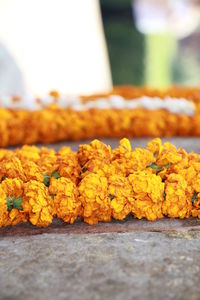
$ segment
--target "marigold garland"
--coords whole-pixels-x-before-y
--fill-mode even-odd
[[[101,97],[107,97],[111,95],[119,95],[128,100],[143,96],[156,97],[164,98],[166,96],[181,98],[181,97],[193,102],[195,106],[195,113],[192,117],[185,114],[176,114],[163,109],[152,110],[148,111],[144,108],[128,109],[113,109],[115,108],[103,109],[93,108],[88,110],[78,111],[68,108],[61,108],[56,103],[59,94],[55,92],[50,95],[56,99],[54,104],[39,110],[31,111],[19,109],[16,110],[0,107],[0,147],[4,147],[21,144],[52,143],[69,140],[79,140],[90,139],[96,137],[140,137],[173,136],[200,136],[200,88],[195,88],[173,87],[166,91],[162,91],[146,88],[142,88],[131,86],[116,87],[109,93],[101,95],[93,95],[86,97],[82,97],[82,101],[84,102]],[[46,159],[53,162],[54,158],[53,150]],[[37,160],[37,149],[33,155]]]
[[[78,152],[74,152],[68,147],[63,147],[57,152],[51,149],[32,146],[24,146],[13,151],[0,149],[0,226],[8,226],[28,221],[36,226],[45,227],[51,225],[54,216],[71,225],[77,218],[82,218],[87,224],[95,224],[99,222],[109,222],[112,218],[123,221],[129,214],[138,219],[145,218],[152,221],[167,216],[171,218],[187,218],[191,216],[200,218],[200,154],[194,153],[188,153],[183,149],[178,149],[169,142],[162,144],[161,140],[157,138],[147,143],[146,149],[137,148],[133,150],[129,141],[125,138],[120,141],[120,145],[114,149],[99,141],[95,140],[89,144],[80,145]]]

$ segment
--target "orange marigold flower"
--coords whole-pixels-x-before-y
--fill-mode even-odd
[[[58,172],[59,173],[61,177],[69,178],[70,179],[76,184],[78,184],[81,171],[81,168],[78,162],[78,160],[77,153],[73,152],[69,147],[62,147],[58,152],[57,156]]]
[[[50,174],[57,170],[58,166],[57,162],[57,158],[56,151],[54,149],[50,149],[43,147],[42,148],[40,154],[40,158],[38,162],[37,163],[40,167],[42,169],[43,173]]]
[[[132,149],[131,146],[130,141],[126,138],[124,138],[120,140],[120,144],[117,148],[112,151],[112,160],[114,160],[122,157],[125,158],[130,158]]]
[[[179,174],[170,174],[165,182],[165,201],[164,199],[162,210],[163,210],[163,214],[169,216],[167,217],[176,218],[187,218],[191,215],[192,203],[191,198],[192,200],[192,190],[183,176]]]
[[[4,160],[9,158],[13,156],[13,151],[5,149],[0,149],[0,162],[2,162]]]
[[[2,226],[15,225],[22,221],[24,222],[27,221],[27,217],[25,213],[24,214],[22,206],[23,198],[23,183],[20,179],[14,178],[15,179],[7,178],[0,184],[0,226]]]
[[[142,218],[146,218],[149,220],[153,221],[159,218],[163,218],[162,210],[163,196],[164,188],[164,184],[162,182],[160,177],[147,171],[140,171],[130,175],[128,178],[132,186],[133,196],[136,201],[133,201],[132,212],[135,217],[140,219]]]
[[[200,218],[200,193],[196,192],[194,192],[192,196],[192,208],[191,213],[193,217],[197,217]]]
[[[170,173],[174,173],[182,175],[187,182],[189,186],[193,186],[199,173],[200,173],[200,155],[198,155],[191,153],[188,154],[184,149],[179,149],[178,152],[182,157],[181,161],[171,165],[169,168],[167,173],[170,174]]]
[[[74,223],[74,222],[81,213],[81,203],[79,199],[78,198],[78,192],[75,184],[68,178],[64,178],[62,177],[57,179],[53,177],[51,180],[49,188],[49,192],[53,198],[54,199],[54,203],[56,215],[60,218],[65,222],[72,224]]]
[[[43,177],[41,168],[35,163],[32,161],[27,161],[23,163],[23,170],[26,178],[26,182],[31,180],[35,180],[41,182],[43,182],[44,178]]]
[[[199,172],[195,178],[192,183],[193,193],[191,200],[192,204],[192,215],[193,217],[197,217],[200,218],[200,174]]]
[[[35,181],[36,180],[32,180],[24,184],[24,191],[23,208],[25,212],[29,214],[29,221],[34,225],[41,227],[46,227],[52,223],[53,215],[53,201],[50,196],[48,192],[48,189],[43,183]]]
[[[26,176],[25,176],[23,168],[21,162],[18,157],[13,156],[9,158],[2,161],[0,165],[0,178],[16,178],[20,179],[24,181],[26,180]]]
[[[9,218],[9,213],[6,201],[7,196],[5,192],[1,186],[0,184],[0,227],[4,226],[6,222]]]
[[[159,157],[157,156],[161,153],[162,149],[162,142],[160,138],[156,138],[148,142],[146,146],[147,148],[148,149],[153,153],[155,157]]]
[[[84,221],[89,224],[95,224],[99,222],[97,221],[103,221],[107,222],[110,221],[111,217],[111,202],[109,197],[108,196],[108,182],[106,177],[100,176],[96,174],[91,173],[84,177],[80,183],[79,187],[79,191],[80,195],[79,198],[82,204],[83,208],[83,213]]]
[[[155,160],[155,159],[152,153],[149,150],[137,148],[133,151],[132,151],[129,157],[124,157],[122,156],[118,159],[113,160],[112,162],[112,166],[114,166],[117,174],[120,174],[126,176],[134,172],[139,171],[145,170],[148,165],[152,164]]]
[[[179,153],[174,145],[168,142],[165,142],[163,145],[162,151],[161,152],[158,156],[156,162],[156,164],[160,166],[168,164],[168,163],[173,164],[178,162],[181,161],[182,157],[180,153]]]
[[[89,145],[80,145],[79,150],[77,153],[79,162],[81,166],[83,166],[87,163],[86,162],[94,158],[97,159],[102,159],[108,161],[112,160],[111,159],[111,147],[106,145],[103,143],[97,140],[93,140]]]
[[[106,161],[102,159],[94,159],[96,158],[89,160],[84,166],[81,170],[81,178],[83,178],[89,174],[90,173],[94,173],[99,175],[100,176],[104,176],[107,178],[113,174],[117,173],[116,168],[112,163],[109,163]]]
[[[57,99],[58,97],[59,99],[60,95],[58,91],[54,90],[53,90],[51,91],[50,91],[49,95]]]
[[[30,160],[35,162],[37,163],[40,159],[40,149],[34,146],[28,146],[24,145],[21,149],[16,149],[14,152],[14,153],[21,161],[22,162],[30,161]]]
[[[148,168],[152,169],[154,173],[159,175],[161,178],[165,179],[167,175],[171,172],[170,167],[174,164],[175,164],[179,163],[182,159],[182,153],[179,152],[174,145],[168,142],[167,142],[162,145],[162,143],[160,139],[157,138],[147,143],[147,147],[153,154],[155,158],[154,162],[148,165]]]
[[[131,211],[133,203],[132,192],[132,188],[128,178],[118,175],[113,175],[109,177],[109,184],[108,191],[109,197],[111,201],[111,208],[112,216],[116,219],[122,220],[126,218],[126,217]]]

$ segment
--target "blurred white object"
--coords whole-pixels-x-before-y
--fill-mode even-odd
[[[99,98],[88,101],[85,103],[82,102],[81,98],[70,96],[65,96],[63,95],[57,99],[56,98],[56,103],[59,107],[72,109],[73,110],[80,111],[94,109],[106,110],[107,109],[135,109],[140,108],[150,110],[156,110],[163,109],[175,114],[182,114],[192,116],[195,114],[195,107],[194,103],[184,98],[174,98],[167,96],[163,99],[158,97],[153,97],[143,96],[138,98],[126,100],[124,97],[117,95],[112,95],[107,98]],[[39,104],[37,99],[31,98],[26,98],[18,99],[18,101],[13,101],[12,97],[7,97],[0,98],[0,107],[16,109],[39,110],[43,108],[47,107],[55,102],[55,98],[50,96],[43,98],[41,98]]]
[[[136,19],[136,24],[139,30],[140,31],[145,34],[159,34],[165,32],[169,32],[173,34],[178,38],[183,38],[189,35],[198,27],[199,23],[199,6],[192,0],[134,0],[134,12]]]
[[[0,95],[5,95],[9,92],[14,95],[22,95],[25,93],[25,89],[23,79],[20,70],[15,61],[6,48],[0,43]]]
[[[24,80],[27,94],[44,95],[50,90],[55,89],[61,91],[62,93],[79,94],[102,92],[109,90],[112,86],[111,77],[106,46],[104,36],[99,4],[98,0],[0,0],[0,42],[4,44],[19,67]],[[6,83],[0,80],[0,94],[5,93],[5,89]],[[15,89],[8,90],[11,85],[7,84],[8,88],[7,93],[12,93],[19,90]],[[19,95],[25,95],[22,88]],[[12,80],[12,72],[7,80]],[[4,72],[0,65],[1,72]],[[0,74],[0,78],[4,75]]]

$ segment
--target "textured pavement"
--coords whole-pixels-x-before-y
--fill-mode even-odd
[[[144,220],[134,220],[130,218],[123,222],[113,222],[109,224],[100,224],[94,227],[78,222],[72,226],[55,221],[49,229],[36,229],[27,224],[17,226],[16,228],[0,229],[0,299],[10,300],[15,299],[19,300],[30,299],[85,299],[89,300],[104,299],[108,300],[113,299],[142,299],[178,299],[183,300],[194,299],[200,299],[200,220],[192,219],[186,220],[171,220],[166,218],[157,222],[148,222]],[[179,147],[183,147],[188,151],[200,152],[200,139],[186,138],[168,139]],[[135,147],[146,145],[146,139],[133,139]],[[118,140],[105,140],[114,146],[118,146]],[[79,143],[73,143],[73,149],[77,150]],[[61,144],[54,147],[58,148]]]
[[[199,253],[200,245],[200,233],[139,233],[134,232],[128,233],[96,234],[92,235],[82,234],[52,234],[48,234],[26,237],[11,237],[1,239],[0,246],[0,299],[37,299],[85,299],[89,300],[102,299],[139,299],[143,300],[148,299],[200,299],[200,257]]]

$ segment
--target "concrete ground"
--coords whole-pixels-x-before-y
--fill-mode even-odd
[[[200,299],[200,220],[193,219],[185,220],[174,220],[165,218],[156,222],[139,221],[131,218],[122,222],[113,221],[109,224],[99,224],[95,226],[91,226],[78,222],[72,226],[57,221],[48,229],[38,229],[28,224],[16,226],[12,228],[0,229],[0,299],[10,300],[15,299],[27,299],[32,300],[37,299],[85,299],[90,300],[109,299],[178,299],[183,300],[194,299]],[[200,152],[200,139],[177,138],[170,140],[178,146],[183,147],[187,150]],[[134,146],[144,146],[147,139],[135,139]],[[109,141],[113,146],[117,146],[117,140]],[[72,149],[77,150],[78,143],[74,143]]]

